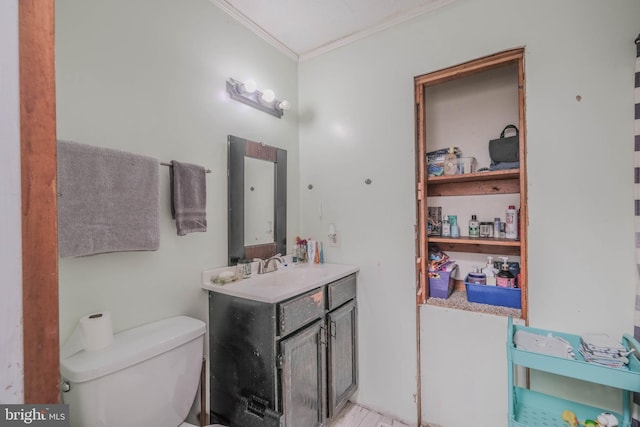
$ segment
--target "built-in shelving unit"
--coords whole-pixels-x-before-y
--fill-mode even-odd
[[[416,304],[429,303],[428,269],[429,245],[435,245],[444,252],[504,256],[512,257],[519,260],[520,268],[522,304],[521,317],[527,319],[527,253],[526,132],[524,112],[524,49],[513,49],[446,69],[415,77],[417,127],[416,190],[418,229],[416,245]],[[473,122],[479,125],[488,114],[496,121],[512,119],[519,129],[519,169],[493,170],[453,175],[429,176],[426,154],[431,151],[466,143],[462,156],[473,156],[475,151],[488,157],[488,137],[475,141],[469,141],[477,137]],[[475,206],[501,203],[503,196],[511,196],[510,200],[518,200],[520,212],[520,231],[518,239],[468,237],[466,231],[466,214],[458,218],[462,236],[455,238],[427,234],[428,207],[446,203],[454,198],[457,207],[465,203],[460,200],[473,200]],[[450,112],[438,112],[438,106],[449,103],[449,99],[442,99],[450,94],[479,107],[465,108],[464,112],[455,111],[454,114],[466,115],[459,119],[464,126],[452,121]],[[498,93],[507,92],[508,102],[493,98],[481,99],[486,91],[475,88],[476,84],[493,84]],[[464,283],[459,280],[455,289],[464,292]],[[439,91],[445,84],[453,90]],[[449,131],[441,132],[447,126],[455,128]],[[471,128],[465,132],[458,129],[465,126]],[[501,210],[503,217],[505,205]],[[456,86],[450,86],[455,81]]]

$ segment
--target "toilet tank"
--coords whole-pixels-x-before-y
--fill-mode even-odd
[[[185,316],[179,316],[147,324],[114,334],[113,344],[105,349],[94,351],[82,351],[61,360],[61,376],[70,386],[70,390],[63,393],[63,401],[69,405],[71,426],[76,427],[177,427],[185,420],[196,396],[202,364],[204,344],[205,322]]]

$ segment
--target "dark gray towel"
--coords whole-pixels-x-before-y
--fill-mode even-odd
[[[171,210],[172,216],[176,221],[177,234],[181,236],[194,232],[207,232],[206,209],[206,171],[204,167],[192,164],[180,162],[173,160],[170,170],[171,204]]]
[[[57,141],[58,229],[58,248],[60,257],[80,256],[119,251],[157,250],[159,246],[159,160],[153,158],[125,152],[66,141]]]

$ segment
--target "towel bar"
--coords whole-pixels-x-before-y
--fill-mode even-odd
[[[164,162],[160,162],[161,165],[170,167],[174,166],[172,164]],[[212,171],[209,169],[205,169],[206,174],[207,173],[211,173]]]

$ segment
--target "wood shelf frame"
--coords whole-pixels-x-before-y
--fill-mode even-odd
[[[522,282],[522,318],[527,320],[527,235],[526,231],[528,223],[527,206],[525,97],[524,90],[524,47],[506,51],[431,73],[415,77],[416,127],[416,208],[417,212],[416,249],[416,305],[424,304],[429,296],[427,268],[429,244],[437,244],[441,250],[448,251],[519,256]],[[467,174],[440,176],[427,176],[426,161],[427,143],[426,139],[425,98],[426,88],[501,67],[516,65],[518,76],[518,101],[519,151],[520,165],[519,169],[479,172]],[[520,239],[452,238],[436,236],[427,236],[427,197],[473,196],[486,195],[520,194]]]

